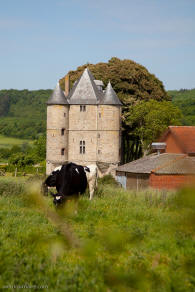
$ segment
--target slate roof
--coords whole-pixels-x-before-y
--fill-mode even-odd
[[[171,133],[185,154],[186,153],[195,153],[195,126],[169,126],[167,131],[165,133],[161,138],[160,141],[165,141],[168,134]]]
[[[110,82],[110,80],[106,88],[104,95],[104,97],[101,104],[113,105],[117,105],[122,106],[122,104],[118,98]]]
[[[107,87],[105,93],[98,89],[97,85],[103,86],[103,82],[100,80],[95,80],[94,77],[88,68],[86,68],[80,77],[75,83],[68,96],[68,100],[69,104],[76,104],[80,105],[85,104],[99,104],[118,105],[122,105],[111,85],[110,81]]]
[[[47,105],[68,105],[68,102],[64,94],[64,93],[60,87],[60,86],[59,82],[58,82],[50,97],[47,102]]]
[[[120,166],[117,169],[117,171],[121,171],[131,173],[143,173],[150,174],[151,172],[159,174],[195,174],[195,157],[190,157],[185,154],[179,154],[165,153],[158,155],[155,153],[131,162]]]
[[[102,100],[103,96],[103,93],[99,90],[98,89],[94,81],[94,78],[92,74],[89,70],[90,69],[86,68],[83,73],[78,80],[74,85],[69,94],[68,97],[69,104],[80,104],[78,105],[87,104],[99,104],[100,100]]]

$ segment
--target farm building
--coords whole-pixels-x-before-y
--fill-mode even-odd
[[[56,167],[68,162],[74,161],[74,162],[82,165],[97,164],[99,168],[103,173],[104,169],[114,173],[120,161],[121,135],[121,103],[112,87],[110,81],[104,91],[102,80],[95,80],[91,72],[86,68],[79,79],[75,83],[72,89],[69,92],[69,81],[67,77],[65,79],[65,94],[61,89],[58,83],[47,103],[47,141],[46,164],[46,173],[49,174]]]
[[[123,165],[119,166],[116,171],[117,179],[122,185],[124,188],[131,189],[133,188],[138,190],[143,188],[150,187],[160,189],[164,188],[165,189],[177,188],[187,183],[192,183],[195,179],[195,127],[171,126],[168,129],[160,139],[161,144],[165,145],[164,149],[159,151],[159,153],[155,153]]]

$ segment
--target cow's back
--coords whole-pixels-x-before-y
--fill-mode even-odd
[[[62,167],[57,179],[56,188],[57,190],[60,195],[69,196],[80,193],[84,193],[86,189],[87,185],[87,178],[84,170],[82,166],[74,164],[75,163],[69,163],[67,164],[62,166]]]

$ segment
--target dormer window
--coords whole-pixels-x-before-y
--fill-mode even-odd
[[[80,105],[80,112],[85,112],[86,110],[86,106],[84,105]]]

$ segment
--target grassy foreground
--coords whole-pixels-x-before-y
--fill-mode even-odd
[[[42,197],[39,192],[39,184],[35,183],[28,185],[23,179],[0,178],[0,289],[5,288],[21,291],[20,287],[27,287],[22,290],[28,292],[30,287],[35,291],[153,291],[195,291],[195,235],[194,231],[195,217],[195,199],[191,190],[185,190],[177,194],[158,193],[150,190],[138,193],[125,191],[112,185],[101,185],[93,201],[89,201],[86,195],[76,202],[70,201],[65,208],[56,211],[52,203],[52,197]]]

